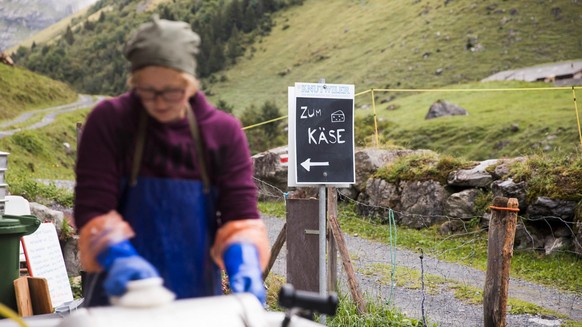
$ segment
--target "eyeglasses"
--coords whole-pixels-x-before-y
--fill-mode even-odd
[[[135,90],[137,95],[144,101],[154,101],[159,95],[164,101],[171,102],[176,102],[181,101],[183,97],[186,89],[168,89],[159,91],[154,89],[136,87]]]

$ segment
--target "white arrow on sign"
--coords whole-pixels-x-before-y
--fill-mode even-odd
[[[313,166],[329,166],[329,162],[311,162],[311,158],[309,158],[300,164],[308,171],[310,171],[310,167]]]

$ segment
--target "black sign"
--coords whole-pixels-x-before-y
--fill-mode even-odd
[[[353,98],[322,98],[296,97],[296,104],[295,118],[296,178],[298,184],[355,184],[354,151],[353,122]]]

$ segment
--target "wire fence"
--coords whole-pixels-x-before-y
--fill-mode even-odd
[[[482,298],[485,281],[484,263],[487,249],[487,225],[481,216],[452,217],[441,215],[431,217],[438,221],[459,221],[467,228],[451,235],[443,235],[432,239],[421,237],[416,242],[409,239],[410,235],[396,223],[397,219],[386,218],[386,224],[377,224],[378,220],[372,216],[360,216],[354,218],[353,207],[381,210],[394,218],[406,213],[379,206],[372,206],[345,195],[338,190],[338,201],[343,204],[338,207],[338,217],[349,216],[360,221],[364,226],[374,226],[368,237],[344,230],[347,245],[359,284],[367,300],[385,304],[399,310],[409,317],[422,321],[427,325],[450,326],[483,326]],[[578,291],[572,292],[559,291],[554,288],[512,278],[509,291],[510,303],[516,310],[508,318],[508,326],[537,326],[532,320],[536,314],[547,314],[545,319],[557,321],[549,312],[554,312],[574,320],[582,321],[582,285],[578,285]],[[534,239],[534,233],[527,224],[545,222],[550,226],[557,220],[564,224],[573,237],[573,223],[558,217],[549,216],[535,219],[519,217],[522,231]],[[267,201],[285,202],[287,193],[268,182],[256,179],[261,198]],[[266,222],[269,226],[272,243],[282,227],[284,220],[267,218]],[[286,251],[281,251],[272,272],[286,276]],[[347,277],[339,263],[338,268],[338,281],[342,294],[349,294]],[[515,251],[537,253],[539,249],[532,246]],[[516,301],[525,301],[539,307],[518,309],[525,304]],[[451,263],[445,259],[452,257],[466,264]],[[537,274],[542,267],[531,267],[531,274]],[[476,219],[482,222],[476,225],[469,222]],[[373,234],[375,241],[368,239]],[[523,314],[515,314],[521,310]]]
[[[379,138],[376,98],[377,93],[391,92],[396,93],[400,92],[409,93],[424,93],[428,92],[441,93],[470,93],[493,92],[549,92],[571,90],[577,127],[577,131],[579,138],[580,146],[582,146],[582,128],[580,120],[580,116],[577,103],[576,90],[578,89],[582,89],[582,86],[572,86],[570,87],[542,87],[520,88],[473,88],[469,89],[465,88],[445,89],[447,88],[435,89],[414,89],[376,88],[378,89],[372,88],[355,94],[355,98],[363,96],[369,93],[372,99],[370,99],[372,106],[374,122],[374,130],[375,144],[377,147],[380,143]],[[248,130],[288,118],[288,115],[284,115],[279,117],[247,126],[243,127],[243,130]]]

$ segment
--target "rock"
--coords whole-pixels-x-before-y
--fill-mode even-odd
[[[449,220],[443,223],[439,228],[439,233],[442,235],[449,235],[461,232],[467,232],[467,222],[459,219],[455,219],[453,220]]]
[[[435,181],[407,181],[399,183],[402,190],[401,195],[401,212],[400,223],[409,227],[418,229],[428,227],[445,219],[444,215],[444,206],[448,193],[442,185]]]
[[[269,150],[252,156],[254,171],[255,182],[259,190],[260,190],[259,195],[261,199],[267,199],[269,196],[280,197],[282,193],[287,192],[288,179],[287,174],[288,168],[281,160],[282,156],[287,156],[287,146],[284,146]]]
[[[430,107],[428,112],[425,117],[426,120],[440,117],[444,116],[457,115],[468,115],[467,110],[459,106],[447,102],[439,99],[434,103]]]
[[[523,211],[527,208],[525,182],[521,182],[515,183],[511,177],[506,180],[498,180],[493,182],[491,186],[492,191],[495,196],[500,196],[510,198],[516,198],[518,201],[519,209]]]
[[[523,162],[527,159],[524,157],[515,157],[517,158],[507,159],[502,159],[495,168],[493,174],[494,178],[496,179],[505,178],[505,176],[509,175],[510,171],[510,167],[518,162]]]
[[[68,276],[79,276],[81,271],[81,267],[79,255],[78,244],[78,236],[74,235],[65,242],[63,248],[62,247],[63,256]]]
[[[573,240],[574,246],[574,250],[577,256],[582,257],[582,221],[577,221],[574,226],[574,235]]]
[[[31,202],[30,205],[31,214],[35,216],[43,222],[51,222],[55,225],[59,238],[61,234],[64,218],[64,213],[60,211],[53,210],[41,204],[35,202]]]
[[[387,216],[389,209],[397,210],[400,206],[400,198],[399,189],[397,186],[382,179],[376,178],[371,178],[367,180],[365,193],[361,193],[358,199],[358,205],[357,209],[360,214],[374,218],[376,218],[379,222],[383,223],[388,221]]]
[[[356,184],[352,185],[356,189],[357,193],[361,192],[366,186],[367,181],[371,174],[375,173],[379,168],[383,167],[401,157],[426,152],[426,150],[390,150],[374,148],[363,148],[361,149],[357,149],[355,153],[355,160],[356,164],[355,168],[356,174]]]
[[[475,187],[485,187],[489,185],[493,181],[493,177],[490,173],[486,171],[487,168],[497,163],[499,161],[496,159],[490,159],[492,160],[481,161],[475,168],[469,169],[459,170],[455,172],[451,172],[448,177],[447,183],[452,186]]]
[[[478,189],[468,189],[457,193],[451,194],[447,199],[445,203],[444,210],[444,214],[448,217],[468,220],[472,219],[475,214],[474,209],[474,201],[476,197],[480,192]]]
[[[544,242],[544,246],[545,254],[547,255],[551,255],[559,251],[568,249],[571,245],[571,241],[569,238],[563,237],[555,237],[551,235],[547,235],[549,236],[546,236]]]
[[[530,219],[537,220],[543,219],[547,221],[559,221],[563,223],[573,222],[575,210],[576,210],[577,203],[573,201],[563,200],[557,200],[541,196],[536,198],[534,202],[527,207],[527,212]]]
[[[514,249],[523,250],[534,250],[543,249],[545,245],[544,238],[539,231],[535,228],[531,226],[526,226],[522,223],[518,222],[515,235],[514,242]]]

